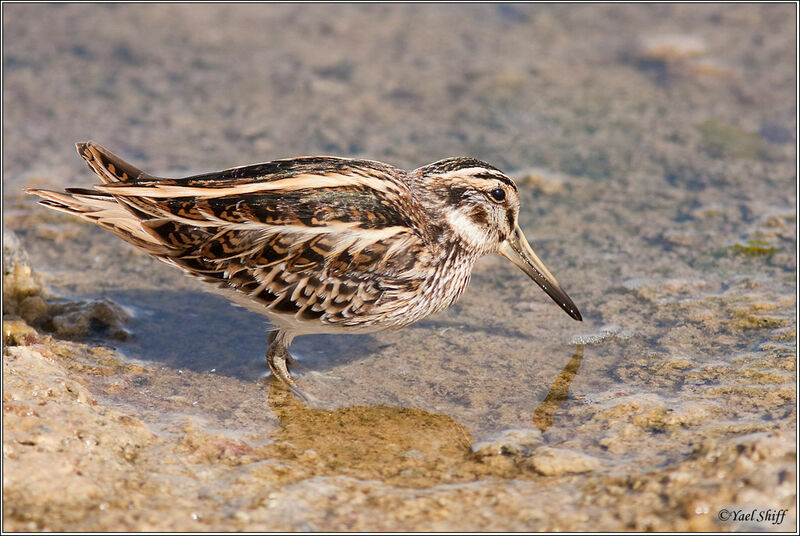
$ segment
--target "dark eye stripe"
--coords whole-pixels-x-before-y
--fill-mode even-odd
[[[483,208],[479,207],[475,207],[473,211],[469,215],[473,222],[479,225],[488,225],[488,214]]]
[[[470,177],[485,180],[494,180],[499,181],[512,187],[516,192],[516,185],[507,177],[500,173],[482,172],[474,174]]]

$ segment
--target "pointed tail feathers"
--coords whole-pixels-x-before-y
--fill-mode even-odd
[[[25,193],[41,196],[39,203],[45,206],[81,217],[113,232],[126,241],[143,249],[153,255],[159,256],[168,254],[171,250],[151,234],[144,229],[140,220],[133,216],[131,212],[119,204],[113,196],[93,190],[77,188],[69,188],[65,193],[41,189],[27,189]]]
[[[155,178],[132,165],[122,159],[95,142],[90,141],[76,144],[76,148],[79,155],[86,161],[89,166],[101,179],[105,183],[128,182],[134,182],[138,180],[149,179]]]

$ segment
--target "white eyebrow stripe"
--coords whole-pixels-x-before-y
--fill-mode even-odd
[[[493,175],[497,175],[504,176],[501,172],[494,171],[484,167],[472,167],[468,168],[463,168],[451,171],[438,176],[444,178],[449,178],[455,176],[466,176],[473,175],[477,173],[488,173]]]

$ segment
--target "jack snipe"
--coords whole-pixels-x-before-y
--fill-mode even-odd
[[[144,173],[96,143],[77,143],[78,152],[104,183],[91,189],[69,188],[64,193],[37,189],[27,191],[42,197],[41,204],[82,217],[109,230],[158,259],[214,285],[236,303],[268,316],[276,329],[270,333],[266,359],[273,374],[302,396],[288,372],[288,347],[294,336],[311,333],[364,332],[403,327],[454,303],[467,286],[475,260],[488,253],[500,253],[524,271],[573,319],[582,320],[578,309],[530,247],[517,223],[519,200],[516,185],[498,169],[472,158],[450,158],[408,172],[380,162],[329,157],[304,157],[274,161],[179,179],[160,178]]]

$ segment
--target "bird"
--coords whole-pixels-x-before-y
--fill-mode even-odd
[[[496,167],[469,157],[447,158],[409,172],[377,161],[326,156],[308,156],[276,160],[181,178],[156,177],[138,169],[95,142],[76,143],[77,152],[102,182],[90,188],[67,188],[62,192],[43,189],[27,189],[46,207],[73,214],[109,230],[150,255],[212,285],[234,303],[267,316],[274,329],[269,333],[266,360],[271,373],[300,398],[307,398],[288,371],[294,360],[288,349],[295,336],[322,333],[361,333],[402,328],[455,303],[467,287],[475,261],[485,255],[498,252],[522,270],[574,320],[583,320],[577,307],[533,250],[519,226],[520,195],[514,181]]]

